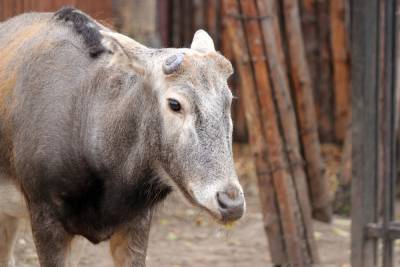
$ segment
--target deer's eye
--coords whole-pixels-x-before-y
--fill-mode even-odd
[[[175,112],[180,112],[181,110],[181,105],[177,100],[173,99],[168,99],[168,103],[171,110]]]

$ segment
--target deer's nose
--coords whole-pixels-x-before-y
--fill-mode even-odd
[[[222,216],[223,221],[227,222],[231,222],[237,220],[243,216],[245,203],[244,198],[242,191],[237,188],[238,187],[230,186],[223,191],[219,191],[216,196],[220,212]]]

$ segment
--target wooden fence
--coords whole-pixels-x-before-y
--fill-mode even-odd
[[[352,76],[353,87],[352,98],[353,120],[353,150],[352,154],[353,168],[352,193],[352,229],[351,262],[353,267],[375,266],[394,267],[394,240],[400,238],[400,224],[394,220],[396,165],[395,119],[396,107],[396,56],[396,1],[392,0],[353,0],[352,5],[352,49],[353,53]]]
[[[24,0],[0,0],[0,21],[4,20],[13,16],[26,12],[35,11],[48,12],[57,10],[63,6],[71,5],[81,9],[86,12],[90,14],[97,19],[108,20],[112,19],[112,10],[113,0],[103,0],[99,1],[87,0]]]
[[[0,0],[0,21],[23,12],[34,11],[54,11],[65,5],[72,5],[83,10],[95,18],[108,22],[124,32],[145,43],[137,34],[140,27],[159,33],[164,46],[189,46],[196,29],[205,28],[214,39],[217,48],[234,63],[237,73],[230,82],[239,101],[235,101],[233,112],[236,140],[249,141],[255,158],[265,230],[270,243],[270,250],[274,264],[298,266],[308,266],[319,261],[316,243],[313,235],[312,218],[327,221],[332,219],[331,198],[328,191],[320,140],[340,143],[344,142],[350,115],[349,56],[347,44],[348,30],[345,18],[347,0],[164,0],[105,0],[101,1],[85,0]],[[349,133],[347,142],[351,146]]]

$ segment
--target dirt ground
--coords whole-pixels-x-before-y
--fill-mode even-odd
[[[206,266],[225,267],[263,267],[272,266],[268,250],[268,246],[263,228],[257,193],[256,180],[251,162],[247,159],[239,158],[236,163],[241,182],[244,188],[247,202],[247,211],[244,217],[231,228],[227,229],[217,224],[206,214],[191,206],[178,194],[172,194],[158,209],[154,218],[149,243],[147,263],[147,267],[202,267]],[[314,227],[317,244],[322,264],[317,266],[330,267],[349,267],[350,222],[347,218],[335,217],[332,224],[326,224],[315,222]],[[16,247],[16,267],[29,267],[38,266],[37,258],[33,244],[28,225],[26,222],[25,227],[21,227]],[[108,252],[108,244],[105,242],[95,246],[88,244],[83,252],[79,267],[112,267],[112,262]]]

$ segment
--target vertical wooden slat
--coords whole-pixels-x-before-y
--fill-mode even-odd
[[[267,147],[267,160],[269,161],[274,187],[276,191],[284,236],[285,243],[288,254],[289,264],[298,266],[302,266],[308,259],[307,251],[303,251],[303,248],[298,245],[304,242],[301,235],[302,225],[300,218],[300,213],[298,204],[296,200],[296,196],[287,158],[284,152],[284,145],[279,131],[277,111],[274,103],[272,90],[269,78],[269,74],[262,45],[261,34],[258,21],[250,18],[256,17],[257,14],[253,1],[240,1],[243,15],[249,18],[245,20],[245,34],[247,38],[251,61],[254,71],[254,75],[258,96],[259,106],[265,134],[265,140]]]
[[[42,1],[38,1],[34,2],[35,6],[34,7],[34,11],[41,12],[47,12],[51,11],[52,7],[50,0],[40,0]]]
[[[296,105],[296,109],[299,126],[300,136],[302,142],[308,177],[313,208],[313,216],[320,220],[329,222],[332,217],[331,201],[329,197],[328,184],[324,172],[324,165],[321,153],[313,95],[313,86],[307,64],[303,38],[301,29],[301,25],[298,2],[295,0],[283,0],[283,11],[285,22],[285,30],[288,47],[288,52],[290,59],[290,72],[293,85],[293,93]]]
[[[396,89],[397,87],[396,93],[396,97],[397,109],[395,115],[395,130],[398,135],[398,140],[400,140],[400,133],[399,129],[400,123],[400,1],[396,1],[396,28],[395,32],[396,40],[396,64]]]
[[[170,20],[170,14],[169,10],[170,6],[170,1],[157,1],[157,5],[158,19],[157,23],[158,25],[158,31],[160,32],[161,44],[163,47],[167,47],[169,44],[169,37],[170,33],[169,32],[170,28],[168,24]]]
[[[79,0],[53,0],[52,3],[52,9],[55,11],[59,9],[64,6],[73,6],[77,7],[78,1]]]
[[[305,244],[308,248],[310,255],[316,261],[319,259],[314,238],[312,223],[310,199],[307,180],[304,168],[303,159],[301,155],[301,149],[299,141],[295,111],[293,105],[290,92],[290,88],[282,43],[281,33],[277,8],[277,1],[270,1],[256,0],[260,18],[264,18],[261,22],[262,29],[267,61],[269,66],[274,95],[279,116],[280,126],[282,130],[289,162],[291,171],[294,178],[294,182],[301,211],[300,221],[306,226],[304,230],[306,240]]]
[[[96,19],[104,20],[107,22],[111,22],[112,14],[112,0],[93,1],[89,0],[75,0],[75,2],[71,1],[68,1],[68,4],[72,5],[76,5],[76,6],[89,14]]]
[[[4,1],[0,1],[0,21],[4,21],[5,19],[4,11],[5,7],[4,5]]]
[[[396,155],[395,151],[396,147],[395,134],[395,118],[394,114],[396,109],[395,84],[395,51],[396,47],[395,30],[395,25],[396,19],[395,15],[396,5],[395,0],[387,0],[384,2],[385,10],[385,21],[384,34],[385,38],[384,47],[384,84],[382,89],[384,93],[383,101],[384,105],[380,111],[385,115],[379,117],[384,119],[379,134],[382,135],[383,157],[383,178],[384,184],[383,189],[383,224],[384,234],[382,242],[383,244],[382,267],[394,267],[394,243],[388,232],[389,225],[394,218],[395,188],[396,173],[395,168]]]
[[[207,28],[208,32],[213,39],[216,37],[217,31],[217,1],[219,0],[207,0],[206,13]]]
[[[258,16],[255,1],[244,1],[223,0],[229,20],[228,27],[232,42],[240,76],[242,81],[242,95],[245,105],[245,113],[249,131],[251,148],[255,156],[259,185],[260,197],[266,230],[270,246],[271,254],[274,264],[296,266],[307,266],[318,261],[315,253],[310,251],[314,246],[308,242],[313,240],[310,210],[308,209],[308,216],[309,224],[306,224],[302,215],[303,209],[299,195],[304,194],[308,196],[307,189],[297,191],[300,187],[292,169],[289,163],[289,152],[284,143],[284,136],[280,125],[280,115],[276,106],[274,93],[269,79],[270,75],[264,51],[261,29],[258,19],[265,16]],[[238,2],[239,1],[242,13],[238,14]],[[271,216],[277,220],[273,225],[271,221]],[[243,29],[239,19],[243,19]],[[294,119],[292,124],[296,124]]]
[[[335,112],[334,120],[335,122],[334,131],[336,140],[343,141],[345,136],[347,126],[349,118],[350,98],[350,82],[349,78],[350,72],[349,67],[349,59],[347,49],[348,48],[345,23],[345,0],[336,0],[330,2],[330,18],[331,46],[332,54],[334,98],[335,102],[334,108]]]
[[[191,11],[192,13],[192,2],[190,1],[183,1],[182,4],[182,9],[181,13],[182,23],[181,22],[182,32],[183,46],[188,47],[190,46],[192,40],[193,34],[192,30],[193,28],[193,17]]]
[[[28,12],[32,10],[32,7],[31,0],[24,0],[24,12]]]
[[[171,8],[172,14],[172,31],[171,29],[172,39],[171,37],[173,47],[178,47],[182,46],[182,42],[181,35],[182,28],[181,24],[182,20],[181,15],[181,0],[171,0],[172,2],[172,7],[174,8]]]
[[[11,17],[10,10],[10,4],[12,0],[3,0],[3,13],[4,19],[9,19],[7,18]]]
[[[384,128],[385,114],[383,111],[385,103],[384,102],[385,90],[378,90],[377,109],[378,107],[378,132],[379,130],[378,139],[378,151],[377,184],[377,199],[376,203],[377,215],[380,216],[383,214],[384,204],[384,174],[383,174],[385,166],[384,157],[384,138],[387,138],[379,132]],[[385,67],[384,65],[385,57],[385,0],[379,0],[379,5],[378,9],[379,11],[378,40],[378,49],[377,53],[378,59],[377,88],[384,88],[385,81],[385,77],[384,73]]]
[[[366,238],[365,230],[367,223],[376,221],[376,186],[377,164],[377,129],[378,125],[377,118],[377,88],[378,58],[377,54],[378,38],[378,0],[372,0],[368,1],[360,0],[352,0],[351,13],[352,17],[351,26],[352,82],[352,111],[353,115],[352,124],[352,140],[353,144],[352,155],[352,171],[353,175],[352,184],[352,220],[351,263],[353,267],[364,267],[375,266],[377,258],[376,250],[377,246],[376,240]]]
[[[13,16],[17,15],[16,5],[16,1],[14,0],[15,1],[11,1],[10,8],[10,17],[14,17]]]
[[[329,0],[318,0],[316,5],[317,9],[317,18],[319,51],[318,60],[318,80],[316,84],[314,96],[316,100],[317,116],[320,135],[322,140],[330,142],[334,140],[333,132],[334,122],[333,113],[334,115],[334,103],[332,87],[331,51],[330,49],[329,32]]]
[[[318,85],[319,73],[318,62],[319,64],[319,47],[318,38],[317,11],[317,0],[302,0],[299,1],[301,9],[302,28],[304,36],[306,53],[311,77],[314,85]]]
[[[204,5],[205,1],[201,0],[194,0],[193,3],[193,15],[194,27],[194,31],[200,29],[204,28],[205,24],[204,11]]]
[[[247,124],[252,126],[249,130],[249,141],[255,159],[257,174],[260,200],[263,217],[264,227],[267,234],[272,260],[276,265],[283,265],[287,264],[287,254],[283,239],[283,234],[280,222],[277,199],[273,187],[271,176],[269,172],[270,168],[266,160],[267,156],[266,146],[260,116],[259,104],[256,101],[257,98],[255,86],[253,82],[251,65],[245,62],[249,60],[244,33],[241,23],[234,17],[239,15],[239,9],[236,0],[224,0],[222,1],[227,17],[226,22],[228,31],[232,41],[233,50],[237,64],[238,73],[240,77],[243,100],[246,107],[245,113]]]
[[[16,0],[16,11],[19,15],[20,14],[24,12],[23,0]]]
[[[231,89],[236,98],[234,100],[232,104],[232,118],[234,122],[233,125],[233,141],[241,143],[248,143],[248,134],[244,109],[243,101],[241,96],[241,92],[240,83],[238,75],[232,75],[228,82]],[[229,59],[232,63],[235,69],[236,64],[235,59],[233,53],[232,45],[232,41],[229,35],[228,29],[226,11],[224,10],[225,6],[221,3],[220,10],[221,8],[221,36],[220,49],[223,55]]]

